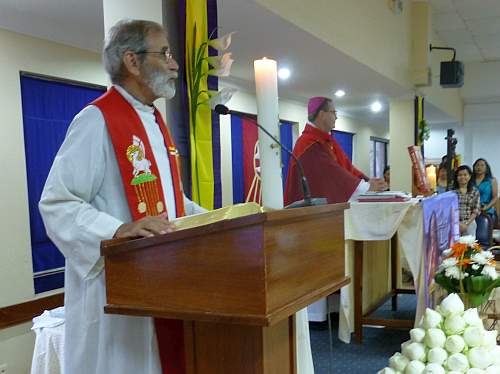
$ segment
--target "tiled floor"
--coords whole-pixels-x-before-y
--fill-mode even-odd
[[[400,350],[400,344],[409,339],[409,330],[399,330],[380,328],[364,328],[364,341],[361,346],[355,343],[345,344],[338,339],[338,315],[332,313],[332,319],[334,323],[333,340],[333,369],[329,370],[329,337],[327,323],[310,323],[311,344],[315,369],[315,374],[367,374],[374,373],[386,366],[391,355]],[[399,309],[396,313],[391,311],[390,302],[386,303],[376,312],[376,316],[387,318],[393,317],[406,319],[414,317],[414,311],[416,307],[416,295],[399,295]]]

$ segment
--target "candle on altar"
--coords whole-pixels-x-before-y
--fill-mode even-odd
[[[278,97],[277,70],[277,61],[265,58],[254,61],[254,68],[256,91],[258,123],[277,138],[279,138],[279,120]],[[283,192],[281,188],[275,188],[282,185],[280,148],[276,146],[272,139],[259,129],[259,144],[260,166],[262,182],[262,202],[264,206],[276,209],[283,209]]]
[[[426,169],[426,173],[429,184],[432,191],[435,191],[436,189],[436,182],[437,178],[436,171],[436,166],[434,165],[429,165]]]

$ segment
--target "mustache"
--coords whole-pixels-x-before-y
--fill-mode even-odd
[[[176,71],[168,71],[165,75],[165,77],[167,80],[176,79],[178,78],[178,72]]]

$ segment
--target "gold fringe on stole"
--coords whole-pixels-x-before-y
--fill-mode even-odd
[[[154,182],[153,180],[154,190],[155,204],[156,204],[161,201],[159,196],[158,185],[156,179]]]

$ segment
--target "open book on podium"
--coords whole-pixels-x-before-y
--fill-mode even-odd
[[[153,237],[131,240],[116,239],[102,242],[101,251],[105,261],[106,283],[106,313],[180,319],[184,321],[184,344],[187,373],[203,374],[241,373],[296,373],[294,314],[308,305],[350,283],[345,274],[344,249],[344,211],[349,204],[336,204],[263,212],[258,205],[244,204],[177,220],[178,230],[172,233]]]

